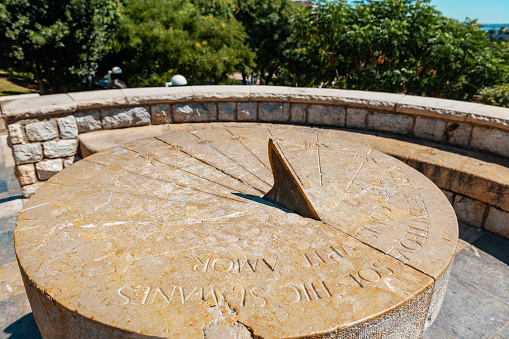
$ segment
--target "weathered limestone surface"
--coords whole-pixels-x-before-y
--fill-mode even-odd
[[[216,103],[208,103],[199,103],[181,104],[177,104],[173,105],[173,117],[175,122],[196,122],[217,121],[217,107]]]
[[[52,95],[48,95],[35,97],[24,97],[21,99],[2,103],[1,107],[3,115],[9,118],[26,118],[63,113],[73,113],[76,109],[76,104],[74,100],[66,94],[56,94]]]
[[[106,91],[102,90],[95,91],[77,92],[72,92],[67,94],[75,101],[77,110],[87,110],[106,107],[121,106],[127,105],[127,100],[123,91],[119,89],[110,89]]]
[[[17,145],[13,145],[13,155],[16,165],[20,165],[25,164],[38,162],[38,161],[42,160],[43,156],[41,144],[37,143],[31,143],[29,144]]]
[[[444,136],[445,128],[447,123],[445,121],[427,118],[421,117],[417,117],[415,121],[415,125],[413,130],[414,136],[424,139],[424,140],[441,141],[443,134]]]
[[[93,132],[81,135],[80,138],[80,146],[82,157],[88,157],[88,156],[115,146],[145,138],[162,135],[163,133],[163,129],[161,125],[156,125],[154,126],[144,126],[140,127],[115,130],[106,130]]]
[[[111,129],[127,127],[147,125],[151,123],[151,118],[148,106],[140,106],[142,107],[122,108],[117,108],[102,110],[101,115],[102,125],[104,129]]]
[[[221,121],[235,121],[236,115],[236,111],[237,107],[236,102],[220,102],[216,105],[218,105],[218,120]]]
[[[405,96],[399,100],[396,106],[396,111],[400,113],[428,116],[441,116],[453,121],[463,121],[469,112],[470,112],[484,105],[474,103],[428,97],[414,96]]]
[[[482,150],[487,151],[504,156],[509,158],[509,132],[491,128],[479,127],[473,127],[471,145],[475,148]]]
[[[154,125],[164,124],[168,124],[172,123],[171,110],[171,105],[169,104],[158,104],[156,105],[152,105],[151,108],[151,123]]]
[[[509,239],[509,228],[506,226],[509,225],[509,213],[490,206],[488,216],[486,221],[485,228],[489,231],[493,232],[493,233],[501,235]]]
[[[368,115],[368,124],[367,122],[368,129],[376,130],[395,133],[400,134],[408,134],[412,131],[413,118],[409,116],[395,114],[376,112],[369,112]]]
[[[15,247],[28,296],[42,335],[48,337],[66,336],[147,338],[156,337],[208,338],[215,336],[258,338],[315,337],[317,333],[336,338],[356,338],[368,333],[373,337],[416,338],[432,323],[441,305],[458,237],[457,224],[453,209],[441,191],[422,175],[398,161],[369,147],[348,142],[355,133],[266,124],[250,127],[208,124],[203,129],[183,125],[182,131],[125,144],[90,156],[51,177],[20,213],[15,233]],[[306,218],[261,200],[274,184],[266,147],[268,138],[273,138],[321,220]],[[25,193],[41,183],[23,187]]]
[[[345,124],[346,112],[344,108],[336,106],[314,105],[310,105],[308,111],[308,124],[325,125],[342,127],[346,125]]]
[[[453,205],[459,220],[473,226],[480,228],[482,225],[483,217],[487,206],[483,203],[474,199],[459,195],[457,195]]]
[[[101,119],[99,111],[87,111],[85,112],[81,112],[74,115],[75,117],[79,133],[84,133],[102,129]]]
[[[237,121],[248,121],[252,122],[257,121],[257,108],[258,106],[256,102],[240,102],[238,103],[237,104]]]
[[[259,105],[259,113],[258,120],[264,122],[285,122],[289,120],[290,112],[290,103],[268,103],[260,102]]]
[[[60,137],[63,139],[72,139],[77,138],[78,134],[78,128],[75,117],[71,115],[69,116],[57,119],[59,131],[60,131]]]
[[[58,133],[55,121],[48,121],[46,122],[41,122],[29,124],[25,127],[27,137],[31,141],[45,141],[53,139],[57,137]]]
[[[358,108],[349,108],[345,111],[347,112],[346,117],[346,127],[351,128],[366,129],[366,124],[367,110]]]
[[[351,90],[343,90],[339,93],[338,100],[339,104],[344,104],[355,107],[362,107],[360,108],[368,107],[374,110],[382,110],[393,111],[396,104],[400,102],[405,96],[401,94],[384,93],[380,92],[371,92]]]
[[[33,184],[33,183],[37,182],[37,179],[34,166],[33,164],[28,164],[24,165],[21,165],[16,167],[16,175],[22,186],[27,185]]]
[[[452,145],[464,147],[468,147],[471,134],[472,130],[472,126],[468,124],[462,123],[453,122],[449,122],[445,131],[446,138],[448,143]]]
[[[71,140],[48,141],[43,144],[44,152],[44,156],[47,158],[60,158],[72,156],[76,154],[78,143],[76,139],[69,139]]]
[[[307,114],[307,105],[303,104],[298,104],[292,103],[290,109],[290,122],[295,123],[304,123],[306,122]]]
[[[12,144],[19,144],[24,142],[25,141],[25,137],[23,131],[23,126],[19,124],[12,124],[8,126],[10,140]]]
[[[44,183],[45,182],[38,182],[33,184],[24,186],[21,188],[22,194],[25,198],[28,198],[32,196]]]
[[[37,169],[37,173],[38,179],[42,181],[47,180],[57,173],[63,169],[63,163],[62,159],[50,159],[39,162],[35,165],[36,171]]]

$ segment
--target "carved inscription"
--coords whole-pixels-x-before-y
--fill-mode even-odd
[[[364,288],[368,284],[375,284],[379,282],[382,278],[384,276],[392,275],[394,273],[393,270],[383,266],[379,261],[375,261],[371,263],[371,266],[365,267],[362,268],[353,273],[349,273],[348,275],[359,287]]]
[[[260,258],[252,259],[241,259],[219,258],[197,258],[197,264],[193,266],[193,271],[202,272],[230,272],[234,273],[255,272],[262,270],[269,270],[274,272],[276,268],[278,260],[277,258],[273,259]]]
[[[318,282],[300,283],[284,286],[281,288],[289,291],[289,294],[287,296],[287,302],[292,303],[298,303],[302,301],[309,301],[332,297],[331,291],[324,281]]]
[[[339,244],[332,245],[327,248],[325,248],[304,252],[302,254],[302,258],[303,260],[302,267],[306,268],[318,266],[322,264],[328,264],[340,262],[347,256],[352,256],[354,251],[356,251],[356,249],[349,246],[337,243]]]
[[[186,304],[188,302],[192,302],[202,304],[206,304],[209,306],[217,306],[227,299],[231,303],[238,306],[244,306],[251,304],[257,307],[266,307],[267,301],[264,295],[264,289],[259,287],[241,288],[233,287],[229,289],[224,289],[213,287],[194,287],[192,288],[174,285],[170,287],[136,287],[124,286],[116,291],[121,299],[117,302],[122,305],[132,304],[149,305],[157,304],[162,305],[172,305],[177,306]]]
[[[420,251],[423,247],[428,237],[429,227],[430,224],[428,211],[423,200],[418,193],[411,194],[403,194],[408,204],[408,210],[411,216],[408,221],[403,237],[398,240],[397,246],[392,247],[386,254],[387,254],[405,263],[406,263],[410,260],[410,256]]]

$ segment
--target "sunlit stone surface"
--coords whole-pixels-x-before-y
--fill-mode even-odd
[[[333,131],[291,126],[267,125],[256,127],[238,127],[183,131],[131,143],[88,157],[53,176],[29,201],[20,214],[15,232],[15,246],[26,288],[38,326],[45,337],[121,337],[250,338],[310,337],[349,338],[369,336],[385,338],[416,338],[434,320],[441,306],[458,237],[454,211],[441,191],[424,176],[390,156],[345,140]],[[273,183],[267,152],[267,142],[270,137],[276,142],[322,221],[302,217],[261,199],[271,188]]]

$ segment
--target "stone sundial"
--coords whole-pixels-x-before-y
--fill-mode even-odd
[[[182,131],[131,143],[90,156],[54,176],[32,197],[19,215],[15,236],[16,252],[36,321],[44,337],[83,337],[282,338],[310,337],[347,338],[367,337],[416,338],[434,320],[441,306],[458,237],[455,214],[444,195],[425,177],[396,159],[366,147],[345,140],[334,131],[274,125],[221,127],[210,129]]]

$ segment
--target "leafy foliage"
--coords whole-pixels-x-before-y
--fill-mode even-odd
[[[290,63],[297,64],[302,73],[309,69],[312,73],[298,76],[307,85],[318,85],[388,92],[403,92],[411,94],[445,97],[463,100],[471,98],[481,88],[500,82],[502,78],[508,74],[508,59],[504,57],[500,46],[490,43],[475,21],[457,22],[445,17],[425,0],[365,0],[349,6],[345,1],[334,1],[320,4],[315,12],[300,16],[301,26],[305,28],[305,32],[300,31],[298,41],[312,41],[311,45],[303,49],[298,45],[286,51]],[[312,63],[318,63],[319,67],[308,67]],[[288,76],[289,81],[297,81]]]
[[[122,65],[128,76],[129,86],[161,86],[165,81],[169,81],[174,74],[183,74],[190,84],[218,83],[226,79],[228,75],[239,69],[249,70],[253,63],[254,55],[244,43],[246,37],[242,25],[235,20],[231,12],[232,6],[227,2],[217,2],[215,7],[203,1],[196,1],[197,5],[181,0],[132,0],[124,9],[115,43],[117,54],[123,61]]]
[[[249,46],[255,53],[256,71],[264,80],[267,85],[272,79],[273,75],[277,74],[281,66],[284,62],[284,52],[294,31],[292,16],[296,9],[292,2],[288,0],[237,0],[237,9],[235,16],[244,26],[248,35],[248,42]]]
[[[66,91],[68,86],[75,85],[86,76],[94,71],[98,62],[109,49],[109,38],[118,17],[118,11],[121,6],[118,0],[4,0],[0,5],[0,40],[5,54],[4,59],[9,62],[9,66],[19,71],[32,73],[38,82],[42,93]]]
[[[495,86],[491,88],[484,89],[481,93],[480,100],[482,103],[492,105],[505,107],[509,108],[509,84],[503,84],[501,85]]]

